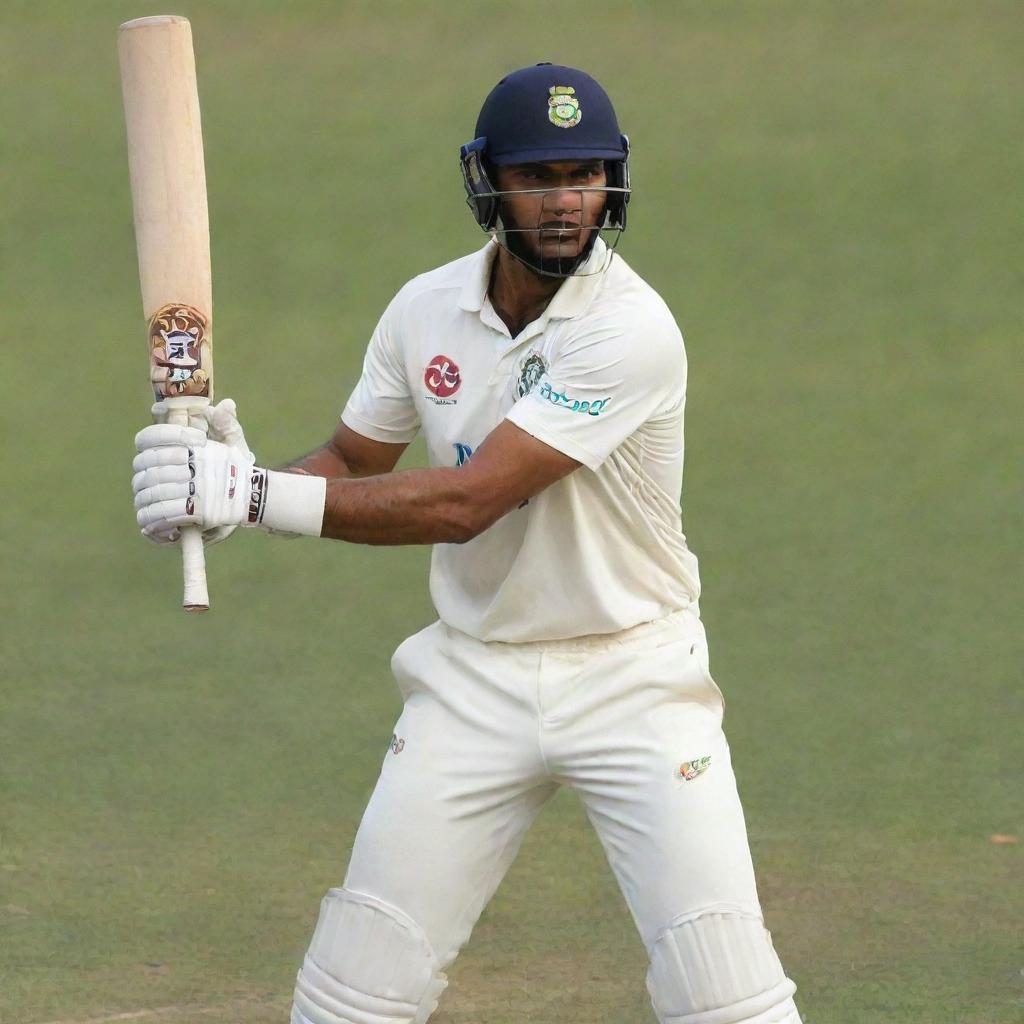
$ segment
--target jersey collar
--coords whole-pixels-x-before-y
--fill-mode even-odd
[[[589,257],[581,268],[584,273],[566,279],[538,320],[546,323],[549,319],[572,319],[582,314],[590,303],[604,277],[604,272],[585,274],[588,268],[599,266],[608,260],[607,247],[603,239],[598,238]],[[460,293],[459,305],[464,311],[480,313],[485,303],[492,265],[498,251],[498,242],[492,238],[486,245],[471,256],[465,280]]]

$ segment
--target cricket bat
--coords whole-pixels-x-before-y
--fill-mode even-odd
[[[190,412],[209,404],[213,395],[212,331],[212,290],[207,195],[196,74],[189,20],[176,16],[152,16],[129,21],[120,26],[118,41],[135,230],[144,316],[147,320],[151,386],[163,420],[188,426]],[[181,529],[185,610],[203,611],[209,608],[203,542],[199,528]]]

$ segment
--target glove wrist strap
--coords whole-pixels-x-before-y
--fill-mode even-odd
[[[247,520],[243,525],[261,527],[269,531],[319,537],[321,533],[326,497],[326,480],[320,477],[273,471],[255,465],[252,470]]]

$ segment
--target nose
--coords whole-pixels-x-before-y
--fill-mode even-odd
[[[548,209],[555,214],[575,214],[581,212],[582,202],[582,196],[580,191],[562,187],[548,196]]]

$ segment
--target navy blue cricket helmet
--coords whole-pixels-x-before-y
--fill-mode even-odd
[[[628,137],[621,133],[612,103],[601,85],[580,69],[547,63],[542,63],[509,73],[489,92],[477,119],[474,140],[461,147],[461,162],[468,203],[483,230],[501,232],[501,193],[495,190],[488,172],[491,167],[513,164],[595,159],[605,160],[607,172],[607,197],[601,229],[625,230],[626,206],[630,198]]]

